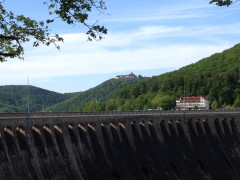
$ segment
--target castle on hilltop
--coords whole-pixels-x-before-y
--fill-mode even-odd
[[[117,79],[133,79],[138,77],[134,74],[132,72],[131,74],[125,75],[118,75],[114,78]]]

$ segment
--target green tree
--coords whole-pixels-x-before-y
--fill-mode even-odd
[[[127,86],[111,96],[115,99],[120,98],[124,101],[124,105],[119,104],[115,104],[117,109],[126,109],[124,110],[138,109],[142,107],[140,99],[142,97],[148,101],[144,101],[143,108],[147,109],[166,108],[163,104],[159,103],[164,101],[164,96],[167,95],[171,97],[182,97],[184,93],[184,88],[187,96],[206,96],[212,104],[211,105],[212,109],[223,107],[231,107],[235,104],[236,107],[239,101],[235,99],[240,95],[240,70],[239,66],[240,60],[240,44],[238,44],[232,48],[203,59],[194,64],[182,68],[178,70],[150,78],[138,83]],[[175,99],[171,100],[169,102],[175,103]]]
[[[138,75],[138,79],[139,77],[140,79],[144,77],[142,75]]]
[[[136,98],[141,94],[140,87],[137,85],[132,88],[131,89],[131,95],[135,98]]]
[[[105,109],[105,111],[111,111],[115,110],[115,100],[111,98],[106,104]]]
[[[211,105],[212,110],[213,109],[217,109],[218,107],[218,102],[215,100],[214,100]]]
[[[9,58],[13,58],[17,57],[21,59],[24,52],[23,43],[30,41],[30,39],[34,39],[33,46],[36,47],[42,44],[49,46],[51,44],[55,45],[58,50],[60,47],[57,43],[64,40],[57,34],[51,34],[47,25],[54,22],[56,18],[59,18],[68,24],[72,25],[80,23],[87,27],[88,31],[86,33],[88,36],[88,40],[96,39],[97,40],[101,40],[103,35],[107,33],[107,29],[103,26],[98,25],[97,21],[91,25],[87,21],[90,14],[93,8],[102,13],[106,10],[105,3],[101,0],[92,0],[88,1],[78,0],[49,0],[43,3],[48,6],[49,12],[49,19],[39,22],[23,15],[16,15],[12,12],[4,8],[4,1],[0,2],[0,62],[6,61],[8,57]]]
[[[163,95],[165,96],[159,95],[158,95],[152,100],[152,104],[153,108],[161,108],[165,110],[169,110],[175,107],[175,99],[172,97],[168,95]]]
[[[99,111],[97,112],[101,111],[105,111],[105,104],[106,106],[105,102],[96,102],[96,111]]]
[[[86,103],[83,109],[83,111],[88,112],[92,112],[96,111],[96,105],[94,101],[92,101],[87,103]]]
[[[83,111],[90,112],[95,112],[104,111],[105,109],[105,103],[96,101],[91,101],[87,103],[86,103],[83,109]]]
[[[133,106],[132,108],[133,103],[132,99],[127,99],[125,102],[124,110],[133,110]]]
[[[236,98],[234,102],[234,105],[232,105],[236,108],[239,108],[240,106],[240,96]]]
[[[134,110],[140,110],[144,109],[144,105],[146,104],[146,100],[141,96],[139,96],[139,97],[133,100],[132,107]]]
[[[193,108],[193,110],[197,110],[198,108],[198,106],[196,104]]]
[[[122,107],[120,106],[124,105],[125,102],[124,99],[120,98],[117,98],[115,103],[117,107]]]
[[[175,98],[174,98],[170,96],[166,95],[161,98],[159,103],[160,107],[164,109],[165,110],[169,110],[175,107]]]
[[[214,0],[210,1],[210,4],[215,4],[219,6],[228,6],[232,4],[232,3],[237,1],[239,0],[234,1],[228,0]]]

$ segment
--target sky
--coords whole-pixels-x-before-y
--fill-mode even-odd
[[[36,48],[32,46],[31,42],[24,44],[25,51],[24,56],[24,60],[14,59],[10,59],[6,62],[0,64],[0,85],[26,85],[28,78],[30,85],[57,92],[62,93],[85,91],[100,84],[105,81],[118,75],[134,73],[135,74],[150,77],[155,76],[178,69],[182,67],[196,62],[215,53],[218,53],[230,48],[240,42],[240,23],[239,19],[240,7],[240,2],[227,7],[219,7],[215,5],[210,5],[208,0],[173,0],[169,1],[165,0],[150,0],[146,1],[140,0],[105,0],[107,8],[105,14],[101,14],[93,12],[89,19],[89,23],[93,23],[97,20],[108,29],[108,34],[100,41],[87,41],[86,29],[82,24],[71,26],[59,21],[50,26],[51,32],[60,34],[64,39],[64,43],[60,43],[61,48],[59,52],[54,46],[47,47],[41,46]],[[44,20],[48,18],[47,6],[43,5],[44,0],[33,0],[35,1],[23,0],[19,1],[13,0],[6,0],[4,5],[6,9],[13,11],[16,14],[22,14],[38,20]]]

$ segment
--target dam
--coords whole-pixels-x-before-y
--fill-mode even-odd
[[[100,180],[166,180],[221,180],[235,180],[240,179],[240,110],[233,110],[229,111],[153,111],[82,113],[31,113],[30,115],[26,113],[0,113],[0,179],[67,179]]]

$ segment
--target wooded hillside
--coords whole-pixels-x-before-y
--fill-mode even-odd
[[[111,96],[114,91],[122,88],[130,84],[132,84],[143,80],[147,78],[143,77],[139,76],[138,78],[132,79],[110,79],[106,81],[95,87],[80,93],[78,93],[74,96],[66,100],[52,106],[45,109],[43,110],[48,112],[50,111],[55,112],[59,112],[59,111],[63,112],[82,111],[104,111],[105,109],[105,103]],[[88,106],[93,106],[91,107]]]
[[[8,86],[0,86],[0,112],[27,112],[28,104],[28,91],[29,93],[29,98],[30,112],[33,112],[40,111],[44,108],[48,106],[50,106],[66,99],[72,96],[71,94],[62,94],[32,86],[16,85],[12,85]]]
[[[203,59],[196,63],[182,68],[181,69],[158,76],[130,85],[115,92],[113,96],[109,100],[106,105],[106,110],[131,110],[154,109],[158,108],[169,109],[174,108],[176,99],[184,95],[184,86],[185,88],[186,96],[207,96],[210,101],[210,104],[213,109],[231,107],[240,107],[240,43],[232,48]]]
[[[58,112],[63,111],[67,112],[76,111],[107,111],[118,110],[122,111],[131,110],[156,109],[171,109],[175,107],[175,100],[184,95],[184,87],[186,96],[207,96],[210,101],[210,105],[212,109],[223,108],[231,108],[240,107],[240,43],[232,48],[203,59],[194,64],[189,65],[178,70],[150,78],[145,78],[141,77],[134,79],[110,79],[95,87],[83,92],[62,94],[45,90],[37,87],[29,86],[30,111],[47,111]],[[28,86],[0,86],[0,112],[27,112]]]

